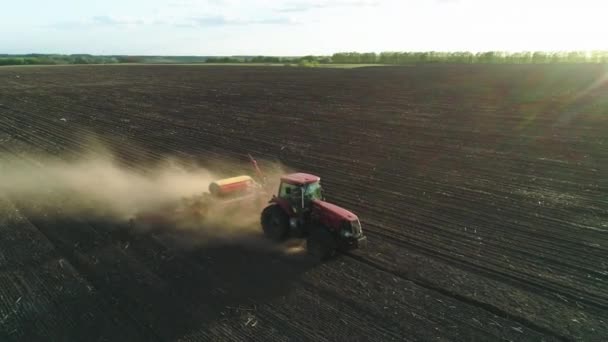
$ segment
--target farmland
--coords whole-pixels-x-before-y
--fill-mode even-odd
[[[0,67],[0,166],[15,162],[45,168],[36,158],[46,156],[63,160],[97,152],[93,145],[101,143],[127,168],[138,170],[170,157],[205,165],[244,161],[248,152],[260,158],[262,166],[279,161],[285,168],[321,175],[329,200],[357,212],[370,242],[368,249],[341,255],[319,266],[304,259],[237,243],[206,244],[190,249],[171,241],[197,239],[196,232],[140,233],[130,230],[126,224],[97,217],[39,215],[25,202],[0,193],[0,340],[104,341],[311,340],[547,341],[562,340],[600,341],[608,338],[608,137],[608,68],[602,65],[422,65],[414,67],[368,67],[355,69],[211,66],[104,66]]]

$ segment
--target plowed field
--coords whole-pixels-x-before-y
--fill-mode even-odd
[[[353,69],[306,69],[275,67],[163,66],[0,67],[0,169],[9,162],[46,167],[32,155],[68,159],[93,149],[90,136],[112,151],[124,166],[136,171],[167,157],[193,160],[205,166],[224,161],[246,161],[247,152],[267,161],[279,161],[287,168],[321,175],[329,200],[358,213],[369,240],[368,249],[345,254],[317,266],[304,259],[233,242],[182,249],[172,238],[195,239],[195,232],[137,233],[124,224],[83,216],[34,215],[28,203],[0,193],[0,341],[215,341],[219,340],[310,341],[488,341],[492,340],[535,341],[573,340],[606,341],[608,335],[608,68],[592,65],[431,65],[414,67],[376,67]]]

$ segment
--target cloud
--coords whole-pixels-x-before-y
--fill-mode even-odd
[[[289,25],[297,23],[288,18],[283,17],[260,19],[228,19],[223,16],[206,16],[204,17],[199,17],[191,18],[192,24],[191,26],[214,27],[225,26],[235,26],[258,25]]]
[[[345,0],[343,1],[318,1],[313,3],[300,1],[294,2],[289,3],[285,6],[276,10],[278,12],[287,13],[300,12],[304,12],[317,9],[337,8],[350,7],[376,7],[380,5],[380,1],[372,0]]]
[[[179,8],[184,7],[192,7],[196,6],[201,5],[201,1],[193,0],[175,0],[177,1],[173,1],[168,4],[169,7],[175,7]],[[205,2],[207,6],[208,5],[212,5],[219,6],[227,4],[225,0],[205,0],[207,1],[202,1]]]
[[[230,22],[225,18],[221,16],[210,16],[206,17],[202,17],[192,18],[193,22],[200,26],[224,26],[229,24]]]
[[[130,27],[141,26],[149,24],[165,24],[165,21],[154,20],[142,18],[122,17],[119,17],[104,15],[94,16],[88,19],[79,21],[70,21],[54,23],[47,26],[47,28],[64,29],[79,29],[97,27]]]
[[[169,20],[149,18],[142,18],[120,17],[102,15],[104,16],[95,16],[83,21],[58,22],[44,27],[65,30],[96,28],[120,28],[150,26],[171,26],[180,28],[197,27],[247,26],[252,25],[293,25],[298,23],[286,17],[272,17],[260,19],[232,19],[221,15],[213,16],[206,16],[183,18],[173,18]]]
[[[94,16],[91,23],[99,25],[118,26],[130,25],[131,26],[137,26],[145,24],[147,22],[143,19],[135,18],[123,18],[108,16]]]

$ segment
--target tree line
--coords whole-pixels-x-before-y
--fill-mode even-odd
[[[206,61],[207,57],[195,56],[124,56],[120,55],[112,56],[101,56],[86,54],[60,55],[61,54],[38,54],[14,55],[0,54],[0,65],[54,65],[77,64],[113,64],[120,63],[167,64],[202,63]]]
[[[98,56],[85,54],[73,55],[49,55],[39,54],[17,55],[4,55],[0,54],[0,65],[53,65],[76,64],[105,64],[128,63],[157,64],[174,64],[197,63],[252,63],[275,64],[291,64],[305,66],[314,66],[320,63],[331,63],[331,57],[325,57],[314,56],[294,57],[258,56],[224,56],[218,57],[196,56]]]
[[[512,52],[490,51],[474,53],[470,52],[443,52],[430,51],[426,52],[383,52],[379,53],[371,52],[364,53],[354,52],[345,52],[335,53],[331,56],[278,57],[267,56],[245,57],[228,57],[208,58],[205,62],[212,63],[263,63],[274,64],[278,63],[299,65],[306,64],[385,64],[391,65],[408,64],[443,63],[474,64],[478,63],[501,64],[542,64],[565,63],[608,63],[608,51],[557,51],[553,52],[537,51]]]
[[[275,64],[294,64],[298,65],[313,64],[327,64],[331,63],[331,57],[327,56],[316,56],[308,55],[310,56],[296,57],[288,57],[266,56],[252,56],[230,57],[207,57],[205,61],[207,63],[252,63]]]
[[[121,62],[120,58],[111,56],[76,55],[53,55],[31,54],[26,55],[0,55],[0,65],[49,65],[72,64],[104,64],[119,63]]]
[[[470,52],[443,52],[430,51],[426,52],[384,52],[377,54],[373,52],[366,53],[350,52],[334,53],[331,58],[332,63],[343,64],[396,64],[441,63],[464,63],[468,64],[481,63],[508,64],[575,63],[608,63],[608,51],[593,51],[589,52],[581,51],[562,51],[550,52],[540,51],[518,52],[491,51],[474,53]]]
[[[549,52],[542,51],[516,52],[491,51],[474,53],[470,52],[443,52],[429,51],[427,52],[383,52],[379,53],[371,52],[364,53],[354,52],[342,52],[327,56],[280,57],[274,56],[222,56],[218,57],[198,56],[99,56],[84,54],[71,55],[45,54],[11,55],[0,55],[0,65],[41,65],[64,64],[104,64],[127,63],[162,63],[166,64],[195,63],[253,63],[294,65],[308,67],[313,67],[322,64],[386,64],[390,65],[440,63],[463,63],[468,64],[481,63],[504,64],[538,64],[561,63],[608,63],[608,51],[571,51]]]

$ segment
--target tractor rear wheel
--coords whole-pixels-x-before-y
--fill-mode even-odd
[[[269,238],[275,241],[282,241],[286,239],[288,235],[289,229],[289,218],[287,214],[277,205],[270,205],[264,209],[261,215],[261,224],[265,235]]]
[[[336,248],[334,239],[329,232],[324,229],[317,229],[311,233],[311,234],[307,239],[307,253],[313,260],[318,262],[326,260],[333,256],[335,253]]]

